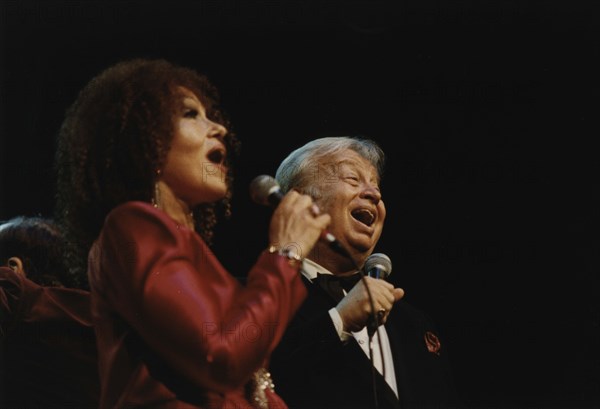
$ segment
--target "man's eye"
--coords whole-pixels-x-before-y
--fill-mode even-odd
[[[198,115],[198,110],[194,109],[186,109],[184,112],[184,117],[187,118],[196,118]]]

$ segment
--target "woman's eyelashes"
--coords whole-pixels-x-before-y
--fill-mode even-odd
[[[184,111],[184,115],[182,115],[186,118],[194,118],[198,117],[199,113],[200,112],[196,109],[192,108],[185,108]]]

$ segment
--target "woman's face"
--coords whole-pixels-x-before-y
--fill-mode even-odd
[[[226,181],[227,169],[225,165],[226,151],[223,139],[227,132],[225,127],[208,119],[204,107],[195,94],[185,87],[179,87],[183,102],[182,107],[175,121],[175,133],[164,165],[162,179],[169,187],[177,198],[185,202],[191,207],[199,204],[217,201],[223,198],[227,192],[227,185]]]

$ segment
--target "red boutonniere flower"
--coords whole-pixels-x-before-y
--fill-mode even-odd
[[[426,331],[424,337],[425,343],[427,348],[429,352],[434,353],[437,355],[440,355],[441,344],[437,336],[433,333],[429,331]]]

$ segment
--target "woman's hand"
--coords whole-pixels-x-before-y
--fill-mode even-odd
[[[331,217],[327,214],[320,214],[319,209],[310,196],[302,194],[292,190],[285,195],[275,210],[271,219],[269,231],[270,244],[278,247],[282,249],[288,249],[294,252],[302,258],[306,257],[310,252],[321,234],[330,223]]]

